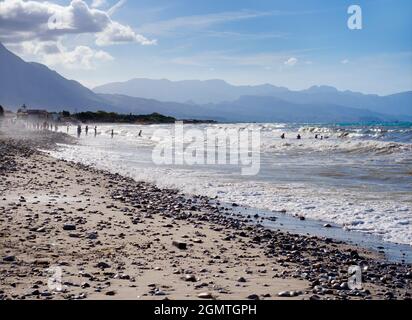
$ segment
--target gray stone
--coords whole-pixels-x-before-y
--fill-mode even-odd
[[[63,229],[63,230],[67,231],[71,231],[76,230],[76,225],[72,224],[64,224]]]
[[[187,249],[187,245],[186,243],[181,241],[176,241],[176,240],[172,242],[173,246],[174,246],[181,250],[185,250]]]
[[[193,275],[186,275],[184,279],[186,280],[184,281],[191,282],[196,282],[197,280],[197,278]]]
[[[5,256],[3,259],[3,261],[8,262],[14,262],[16,260],[15,256],[9,255],[11,256]]]
[[[278,293],[278,296],[281,297],[294,297],[298,295],[298,292],[294,291],[282,291]]]
[[[104,262],[100,262],[95,266],[98,268],[102,269],[106,269],[110,268],[110,265]]]
[[[198,298],[203,299],[213,299],[213,295],[211,293],[207,292],[203,292],[203,293],[198,294]]]

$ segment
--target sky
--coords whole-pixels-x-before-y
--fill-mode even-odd
[[[0,0],[0,40],[6,47],[26,60],[43,63],[68,78],[76,80],[91,88],[105,83],[140,78],[180,80],[197,79],[222,79],[233,84],[252,85],[268,83],[296,90],[305,89],[314,85],[330,85],[342,90],[349,90],[383,95],[412,90],[412,1],[408,0],[226,0],[102,0],[42,1]],[[361,10],[362,28],[353,30],[348,27],[348,8],[352,5],[358,5]]]

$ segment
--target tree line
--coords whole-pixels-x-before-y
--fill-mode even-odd
[[[98,122],[103,123],[107,122],[110,123],[173,123],[177,120],[172,117],[163,115],[158,113],[154,113],[147,115],[120,114],[113,112],[108,112],[102,111],[92,112],[90,111],[71,114],[67,111],[63,111],[62,114],[63,117],[70,117],[78,120],[82,122]]]

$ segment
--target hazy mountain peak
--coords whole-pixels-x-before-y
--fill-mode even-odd
[[[337,88],[331,86],[323,85],[314,85],[306,90],[302,90],[304,91],[312,93],[334,93],[339,92]]]
[[[111,83],[94,88],[94,92],[106,94],[121,94],[136,97],[140,97],[148,99],[156,99],[162,101],[174,101],[182,103],[189,101],[199,104],[216,103],[224,101],[232,101],[237,99],[243,95],[270,95],[280,91],[288,91],[288,89],[273,86],[269,84],[259,85],[251,85],[235,86],[221,79],[197,80],[191,80],[171,81],[163,79],[159,80],[139,78],[124,82]]]

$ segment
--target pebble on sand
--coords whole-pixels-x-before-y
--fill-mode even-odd
[[[9,255],[10,256],[5,256],[3,259],[3,261],[8,262],[14,262],[16,260],[15,256]]]
[[[97,268],[102,269],[106,269],[110,268],[110,265],[104,262],[99,262],[96,266]]]
[[[63,229],[63,230],[67,231],[71,231],[76,230],[76,225],[72,224],[64,224]]]
[[[197,282],[197,277],[196,279],[195,275],[186,275],[184,279],[186,280],[184,281],[191,282]]]
[[[177,247],[178,249],[185,250],[187,249],[187,244],[184,242],[175,240],[175,241],[172,242],[173,246]]]
[[[205,292],[198,294],[198,298],[203,299],[212,299],[214,298],[212,294],[208,292]]]
[[[299,292],[295,291],[282,291],[278,293],[278,296],[281,297],[295,297],[299,295]]]

